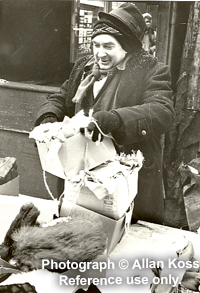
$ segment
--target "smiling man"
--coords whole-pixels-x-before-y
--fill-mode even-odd
[[[62,121],[65,115],[72,117],[83,108],[86,115],[93,109],[93,117],[104,134],[111,134],[118,154],[123,152],[127,154],[139,150],[143,153],[145,160],[144,165],[139,173],[138,193],[135,199],[133,215],[133,222],[139,219],[162,224],[164,223],[164,199],[162,179],[162,156],[161,135],[168,131],[173,123],[174,115],[173,104],[171,100],[172,92],[170,85],[170,74],[169,67],[159,62],[142,48],[142,41],[145,29],[145,22],[141,13],[136,6],[130,3],[124,3],[118,8],[113,10],[109,13],[99,12],[99,19],[94,26],[92,34],[93,55],[84,57],[76,62],[68,80],[62,86],[59,93],[50,96],[39,112],[36,124],[58,121]],[[100,137],[99,130],[94,123],[90,123],[87,130],[92,133],[92,138],[94,142]]]
[[[107,70],[113,67],[113,68],[125,58],[127,52],[122,48],[120,44],[113,36],[107,34],[103,34],[101,35],[97,35],[93,40],[93,51],[95,59],[95,60],[99,65],[101,69],[107,69]]]

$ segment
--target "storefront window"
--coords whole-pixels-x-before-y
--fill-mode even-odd
[[[85,55],[91,54],[92,53],[91,42],[91,34],[94,23],[97,21],[98,17],[98,12],[100,11],[104,11],[105,1],[77,0],[75,4],[74,10],[74,14],[75,14],[73,27],[72,38],[72,43],[74,46],[74,51],[72,48],[72,56],[71,61],[74,62],[79,58]]]
[[[75,40],[72,40],[72,44],[74,44],[74,50],[72,50],[72,54],[73,56],[71,60],[73,62],[77,60],[79,58],[85,55],[90,54],[92,53],[91,42],[91,33],[93,25],[97,20],[98,18],[98,12],[101,11],[109,12],[111,10],[119,7],[123,2],[102,1],[86,0],[76,0],[76,7],[74,10],[76,13],[75,21],[73,30],[72,37]],[[74,51],[75,49],[76,53],[74,55]]]
[[[98,11],[105,11],[109,12],[113,7],[119,4],[118,2],[87,0],[75,0],[71,1],[65,0],[38,0],[14,1],[0,0],[0,7],[1,12],[0,17],[1,24],[0,31],[0,79],[10,81],[43,85],[60,86],[68,77],[71,71],[73,64],[82,56],[92,53],[91,42],[91,35],[93,24],[98,20]]]
[[[68,78],[74,64],[79,58],[92,53],[91,40],[91,36],[93,25],[98,19],[98,14],[101,10],[107,12],[118,7],[124,2],[120,1],[82,0],[38,0],[14,1],[0,0],[0,20],[1,24],[0,29],[0,79],[17,82],[41,85],[59,86]],[[153,8],[157,5],[149,5],[142,1],[136,4],[142,12],[148,12],[152,13],[153,19],[153,26],[156,27],[157,11]]]
[[[0,79],[16,82],[41,85],[60,86],[70,74],[70,62],[69,58],[70,52],[70,39],[71,17],[71,1],[34,0],[18,1],[12,1],[2,0],[0,3],[0,20],[1,24],[0,29]]]
[[[78,45],[78,50],[79,56],[91,53],[91,46],[90,46],[92,26],[93,12],[92,10],[88,11],[89,10],[80,9],[79,22],[79,26]]]

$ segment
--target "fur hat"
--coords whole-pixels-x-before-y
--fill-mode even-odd
[[[125,3],[120,6],[109,13],[99,12],[99,19],[94,26],[92,37],[93,38],[98,35],[103,33],[106,34],[110,34],[114,36],[118,40],[121,45],[126,51],[130,50],[133,44],[139,43],[141,46],[144,33],[146,26],[144,19],[141,12],[139,10],[134,4],[130,3]],[[110,30],[101,30],[101,28],[106,25],[114,29],[114,31]]]

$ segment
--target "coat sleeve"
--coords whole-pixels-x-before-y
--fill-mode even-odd
[[[62,121],[67,110],[65,104],[66,94],[68,81],[66,81],[61,87],[59,93],[56,93],[51,95],[47,97],[47,99],[39,111],[36,120],[35,125],[39,125],[42,121],[45,118],[49,116],[55,116],[55,117],[58,121]]]
[[[69,79],[64,82],[61,87],[58,93],[53,94],[47,97],[47,99],[39,111],[37,116],[36,119],[35,126],[40,124],[44,118],[50,115],[50,116],[54,116],[56,117],[58,121],[62,121],[66,115],[71,118],[74,114],[75,110],[75,105],[72,101],[72,99],[75,93],[80,82],[83,71],[83,69],[88,60],[90,56],[86,56],[78,60],[75,64],[70,75]]]
[[[142,82],[141,90],[140,95],[140,99],[141,103],[135,106],[129,107],[119,108],[114,110],[116,114],[120,117],[122,125],[120,129],[113,134],[114,138],[115,138],[117,143],[125,145],[127,144],[138,143],[146,141],[154,137],[159,137],[170,129],[174,120],[174,111],[172,99],[171,80],[171,76],[169,66],[159,63],[150,70],[149,70]]]

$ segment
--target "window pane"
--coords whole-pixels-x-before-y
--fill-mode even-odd
[[[70,49],[70,29],[71,1],[46,1],[42,0],[38,1],[33,0],[15,1],[4,0],[0,2],[0,20],[1,24],[0,29],[0,78],[11,81],[15,81],[46,85],[60,85],[68,76],[70,69],[69,59]]]

